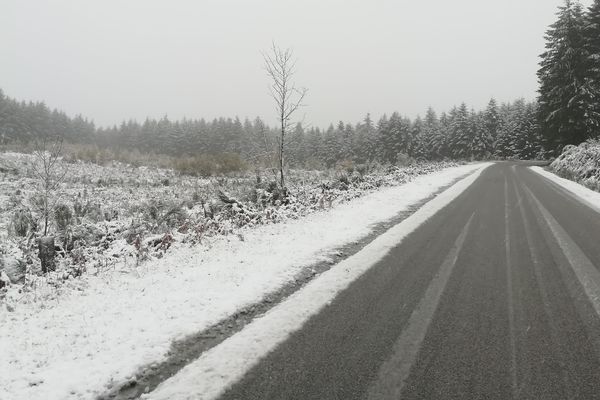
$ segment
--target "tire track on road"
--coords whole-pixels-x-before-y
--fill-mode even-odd
[[[368,400],[374,400],[387,399],[391,400],[399,398],[405,382],[409,375],[410,371],[427,331],[457,260],[467,235],[475,213],[473,213],[468,220],[441,266],[438,272],[431,282],[409,320],[407,326],[394,346],[392,357],[382,365],[377,382],[368,391]]]

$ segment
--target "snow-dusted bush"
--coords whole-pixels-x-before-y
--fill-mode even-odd
[[[578,146],[569,145],[565,147],[561,155],[551,163],[550,168],[556,173],[561,176],[578,182],[594,190],[600,191],[600,141],[599,139],[585,141]]]
[[[187,212],[183,207],[184,202],[178,202],[168,199],[152,199],[141,206],[141,211],[144,215],[144,219],[149,225],[150,230],[155,231],[161,231],[165,232],[169,230],[180,226],[187,219]]]
[[[71,224],[73,218],[73,214],[70,207],[66,203],[61,203],[56,205],[54,212],[54,216],[55,220],[58,230],[62,232],[66,231]]]
[[[27,266],[27,258],[23,251],[14,243],[5,242],[0,245],[0,273],[4,273],[12,283],[19,283],[23,281],[25,277]]]
[[[26,237],[30,230],[32,226],[32,216],[30,210],[23,208],[21,208],[14,211],[12,216],[11,221],[10,227],[12,232],[15,236],[22,237]]]
[[[78,198],[74,200],[73,207],[74,213],[76,218],[80,218],[84,217],[87,213],[88,209],[88,203],[83,202]]]
[[[4,269],[12,282],[19,284],[18,301],[32,301],[60,295],[63,285],[83,285],[88,274],[98,275],[111,270],[130,271],[142,265],[144,260],[161,257],[176,244],[210,246],[212,239],[220,235],[243,234],[244,230],[259,225],[271,224],[302,217],[363,195],[380,187],[402,184],[417,176],[454,165],[454,163],[421,163],[399,167],[374,164],[357,165],[347,162],[327,171],[288,170],[287,188],[280,188],[268,170],[255,171],[206,179],[181,174],[173,170],[134,166],[107,161],[104,166],[74,160],[56,193],[60,205],[53,209],[54,221],[51,234],[55,236],[58,251],[56,255],[56,270],[44,274],[34,245],[42,235],[34,223],[25,228],[25,220],[39,221],[41,208],[37,196],[37,181],[28,167],[30,155],[0,152],[0,163],[4,160],[18,172],[0,172],[0,252],[4,260]],[[16,217],[21,236],[8,235]],[[26,210],[17,219],[15,210]]]

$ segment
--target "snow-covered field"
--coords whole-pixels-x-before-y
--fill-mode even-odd
[[[84,191],[102,216],[95,221],[83,215],[80,222],[101,229],[94,246],[84,247],[84,275],[74,276],[66,266],[50,277],[38,277],[33,267],[28,267],[29,284],[12,284],[2,289],[4,298],[0,312],[0,399],[67,399],[90,398],[131,377],[139,367],[163,359],[172,341],[207,327],[280,287],[294,278],[305,266],[332,256],[332,249],[357,240],[369,233],[372,225],[390,218],[460,177],[481,167],[477,165],[454,166],[438,171],[439,167],[429,166],[417,172],[395,170],[380,178],[356,180],[356,184],[322,190],[311,185],[317,177],[297,191],[306,191],[306,195],[285,205],[266,200],[264,207],[238,211],[243,203],[220,207],[214,219],[224,218],[214,226],[221,230],[211,235],[189,228],[205,217],[206,205],[191,201],[180,227],[143,226],[148,255],[146,262],[137,262],[139,251],[134,243],[128,243],[125,234],[144,212],[139,205],[171,198],[187,201],[214,191],[215,182],[177,176],[168,171],[148,170],[123,172],[121,165],[112,170],[86,164],[78,164],[63,187],[61,196],[82,197]],[[6,232],[17,199],[23,203],[35,188],[33,178],[3,172],[0,220],[3,244],[12,239]],[[152,248],[151,242],[172,235],[168,250]],[[220,187],[241,199],[234,189],[241,184],[222,182]],[[23,161],[24,156],[10,155],[13,165]],[[265,190],[258,196],[270,196]]]
[[[55,272],[42,276],[36,243],[43,230],[40,183],[33,172],[36,157],[15,153],[0,153],[0,274],[0,302],[12,309],[20,304],[33,302],[44,305],[66,292],[83,289],[87,281],[75,279],[82,275],[101,275],[115,271],[129,272],[143,266],[145,261],[162,257],[174,243],[209,246],[214,237],[243,233],[244,229],[295,219],[363,195],[379,188],[405,183],[417,176],[457,164],[451,163],[431,163],[375,170],[367,174],[356,171],[288,171],[288,184],[292,194],[285,197],[272,181],[272,176],[263,171],[260,184],[254,174],[203,179],[180,175],[170,170],[130,166],[117,163],[107,166],[84,163],[58,163],[56,176],[66,176],[50,197],[50,231],[60,249]],[[6,289],[1,287],[8,278],[13,284]]]

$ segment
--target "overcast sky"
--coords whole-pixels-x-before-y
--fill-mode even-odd
[[[170,118],[261,117],[272,125],[275,119],[261,54],[274,40],[279,46],[292,48],[297,59],[296,82],[310,90],[303,111],[306,123],[323,128],[335,121],[358,122],[369,111],[375,119],[394,110],[413,118],[431,106],[439,112],[463,101],[477,109],[484,107],[492,96],[502,103],[521,97],[532,99],[536,97],[538,58],[544,47],[544,34],[562,0],[343,0],[52,0],[2,0],[0,7],[0,86],[8,96],[24,100],[44,100],[49,107],[61,109],[72,115],[80,113],[101,125],[115,124],[125,119],[159,118],[167,114]],[[591,0],[582,2],[587,8]]]

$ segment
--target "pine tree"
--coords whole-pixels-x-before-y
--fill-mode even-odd
[[[469,113],[466,104],[462,103],[460,107],[451,111],[450,135],[449,142],[451,154],[454,158],[463,159],[467,159],[472,156],[471,147],[474,132],[470,123],[469,122]]]
[[[507,151],[508,157],[513,158],[522,158],[522,154],[529,154],[528,132],[525,101],[523,99],[519,99],[511,105],[506,126],[507,132],[510,139]]]
[[[400,154],[408,155],[411,150],[411,143],[410,122],[402,118],[399,113],[395,112],[391,115],[386,127],[382,132],[384,137],[383,142],[384,147],[383,152],[384,156],[386,162],[395,163],[397,160]]]
[[[439,122],[436,114],[432,107],[429,107],[426,113],[421,130],[420,137],[416,139],[417,143],[417,150],[415,150],[415,157],[425,159],[433,159],[438,157],[434,150],[432,143],[439,130]]]
[[[517,155],[519,159],[532,159],[543,158],[544,154],[543,152],[542,143],[537,116],[537,105],[534,103],[525,104],[525,105],[520,114],[519,134],[516,139],[516,143],[515,148],[519,151]]]
[[[393,150],[391,150],[386,146],[392,141],[391,136],[391,132],[389,128],[389,123],[387,115],[384,114],[378,121],[375,136],[376,150],[373,159],[374,159],[380,162],[392,162],[392,158]]]
[[[343,147],[344,159],[351,160],[355,157],[353,152],[354,146],[354,142],[356,139],[356,132],[352,124],[346,123],[343,134]]]
[[[344,122],[340,120],[334,132],[335,140],[334,139],[336,150],[336,162],[338,162],[345,159],[349,159],[351,156],[351,145],[352,137],[346,137],[346,128]]]
[[[477,113],[472,109],[469,119],[469,122],[472,138],[470,149],[472,157],[479,160],[487,159],[491,156],[492,150],[492,140],[486,129],[483,113]]]
[[[414,122],[411,131],[412,141],[411,156],[417,159],[425,160],[429,158],[428,140],[428,129],[426,123],[418,116]],[[435,113],[434,116],[435,119]]]
[[[591,92],[591,102],[588,121],[589,137],[600,137],[600,0],[596,0],[589,8],[585,18],[584,39],[584,47],[587,55],[586,74]]]
[[[322,136],[321,132],[319,128],[312,128],[309,132],[308,136],[307,157],[306,163],[306,167],[310,169],[322,168],[324,164],[323,158],[323,154],[325,153]]]
[[[305,164],[305,149],[306,145],[305,140],[305,134],[304,129],[301,123],[297,123],[295,127],[294,131],[292,131],[288,140],[288,144],[289,152],[288,159],[289,163],[295,167],[299,167]]]
[[[324,135],[323,142],[323,151],[320,153],[324,156],[323,161],[328,168],[332,168],[339,159],[339,144],[337,138],[336,131],[332,124],[330,125]]]
[[[431,153],[434,158],[441,159],[446,158],[450,156],[448,146],[449,139],[450,133],[450,118],[447,113],[442,113],[439,119],[437,127],[434,131],[429,143]]]
[[[363,120],[364,124],[364,130],[366,141],[366,145],[364,149],[364,160],[365,162],[377,160],[380,160],[379,141],[380,143],[379,133],[378,128],[374,124],[371,118],[369,112]]]
[[[413,124],[409,118],[404,117],[400,119],[400,125],[399,125],[401,133],[399,143],[399,147],[397,155],[401,153],[409,156],[413,156],[414,152],[413,145],[414,147],[415,135],[417,130],[421,130],[419,126],[416,131],[412,129]],[[423,124],[422,123],[421,119],[417,117],[419,124]]]
[[[16,108],[13,100],[6,97],[0,88],[0,144],[6,144],[19,141],[20,131],[18,124],[16,122]]]
[[[141,142],[137,144],[139,146],[137,148],[145,152],[149,152],[153,149],[160,148],[158,147],[153,147],[155,144],[155,140],[158,136],[158,128],[156,120],[147,118],[142,126]],[[110,142],[110,139],[107,140]]]
[[[586,77],[587,58],[583,46],[583,37],[584,19],[581,5],[570,0],[566,0],[564,6],[559,7],[558,20],[551,26],[546,35],[546,50],[541,56],[540,68],[538,74],[540,84],[539,93],[539,111],[543,132],[547,137],[555,151],[559,151],[561,147],[567,144],[578,144],[588,138],[587,118],[590,101],[589,95],[590,91]]]
[[[496,140],[494,143],[494,156],[503,159],[511,158],[513,156],[512,141],[512,131],[511,127],[512,109],[510,104],[503,104],[499,109],[499,114],[500,122],[498,128]]]
[[[487,138],[492,144],[492,149],[490,149],[492,153],[494,152],[495,142],[496,144],[499,129],[500,125],[500,118],[497,103],[493,97],[489,102],[487,107],[483,115],[483,122],[485,131]]]
[[[352,151],[353,155],[353,159],[355,162],[360,164],[365,163],[369,160],[369,151],[372,144],[372,138],[371,138],[373,130],[374,130],[370,114],[367,114],[363,120],[362,123],[358,123],[355,128],[355,138],[354,138]]]
[[[156,132],[159,136],[155,138],[158,145],[155,149],[163,149],[162,153],[164,150],[165,145],[168,145],[170,140],[173,140],[175,137],[175,131],[174,133],[173,125],[166,114],[162,119],[158,121],[157,128],[157,132]],[[166,152],[173,151],[173,149],[169,149],[170,146],[167,146]]]
[[[181,155],[187,153],[188,144],[186,143],[186,139],[184,130],[182,125],[186,123],[185,119],[182,124],[179,121],[170,124],[167,139],[168,148],[171,155]]]

